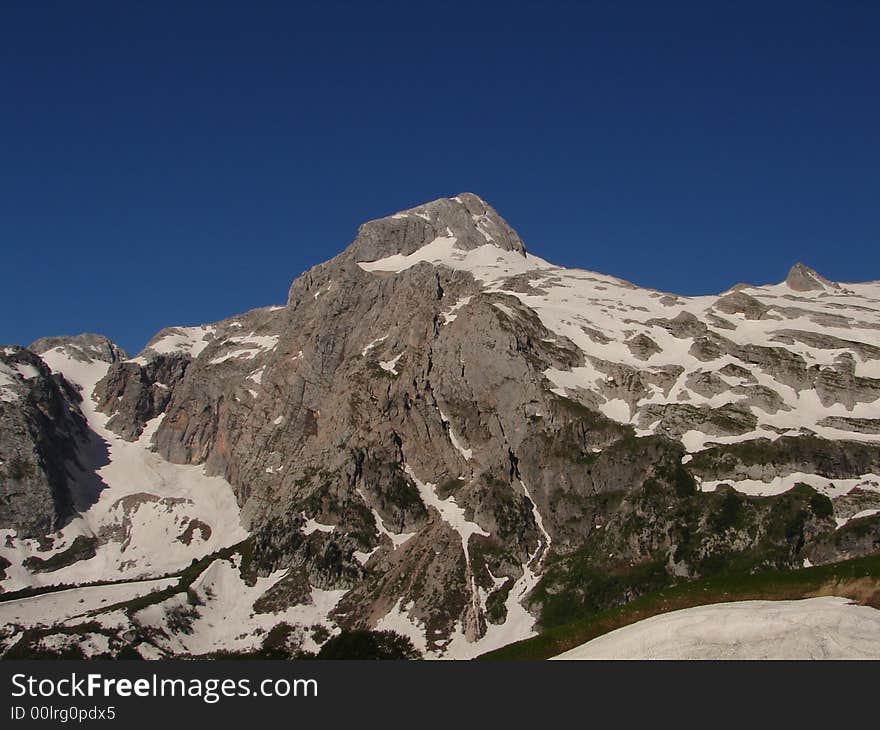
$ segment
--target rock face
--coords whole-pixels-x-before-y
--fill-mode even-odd
[[[814,270],[798,262],[791,268],[785,282],[790,289],[800,292],[813,291],[823,291],[829,288],[836,289],[840,288],[839,284],[829,281]]]
[[[81,396],[61,377],[55,376],[38,356],[23,347],[0,347],[0,528],[11,528],[28,537],[43,536],[57,529],[73,512],[73,500],[68,465],[76,460],[76,442],[83,437],[85,426],[76,404]]]
[[[525,246],[516,233],[485,201],[472,193],[463,193],[453,198],[443,198],[421,206],[362,224],[355,240],[341,256],[352,261],[372,261],[395,255],[410,255],[438,238],[455,237],[457,249],[465,251],[473,250],[489,242],[505,251],[515,252],[525,256]]]
[[[101,381],[101,386],[96,392],[99,407],[103,410],[113,409],[114,414],[108,424],[109,428],[128,440],[135,440],[140,436],[146,423],[164,412],[171,397],[172,386],[183,378],[191,359],[183,354],[159,354],[153,359],[143,364],[136,362],[121,362],[108,377]]]
[[[347,250],[294,280],[285,306],[264,308],[202,326],[161,330],[137,357],[129,359],[107,342],[40,340],[31,348],[44,354],[67,348],[69,365],[78,348],[107,364],[90,397],[109,436],[154,452],[168,463],[222,477],[234,491],[249,538],[214,556],[204,575],[233,570],[256,601],[246,620],[309,606],[333,627],[393,629],[412,637],[420,651],[465,657],[527,635],[536,619],[544,627],[621,603],[678,579],[705,576],[724,570],[792,569],[876,551],[878,523],[862,517],[838,540],[834,503],[852,490],[880,494],[880,347],[880,284],[837,285],[800,266],[783,285],[738,288],[719,297],[686,298],[638,288],[614,277],[556,267],[528,253],[514,230],[483,200],[466,192],[364,224]],[[184,629],[221,597],[193,586],[186,605],[166,603],[164,653],[179,653]],[[136,492],[117,508],[172,504]],[[186,538],[218,533],[189,514]],[[132,616],[134,632],[157,620],[154,614]],[[94,549],[100,555],[109,533],[104,531]]]

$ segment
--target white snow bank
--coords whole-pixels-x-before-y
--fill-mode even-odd
[[[834,596],[794,601],[748,601],[696,607],[652,617],[604,635],[560,655],[557,659],[880,659],[880,610],[853,604],[847,599]]]
[[[397,254],[371,262],[359,262],[358,266],[368,272],[390,272],[399,273],[421,262],[426,262],[436,265],[442,265],[455,270],[470,271],[479,281],[490,282],[535,270],[556,268],[542,259],[531,255],[524,256],[514,251],[508,251],[490,243],[466,251],[456,247],[457,239],[451,236],[441,236],[408,255]]]

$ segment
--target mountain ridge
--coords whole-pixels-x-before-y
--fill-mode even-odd
[[[290,641],[311,652],[321,645],[306,629],[314,623],[329,632],[359,628],[396,630],[428,656],[471,657],[526,637],[582,611],[602,610],[669,582],[710,575],[722,566],[789,569],[840,560],[880,550],[880,399],[880,289],[873,283],[837,286],[805,267],[793,267],[796,282],[822,288],[793,289],[785,282],[693,298],[640,288],[615,277],[555,266],[529,253],[513,229],[477,195],[460,194],[368,222],[342,253],[296,277],[285,306],[262,307],[208,325],[162,329],[136,357],[126,358],[104,341],[42,340],[34,345],[53,372],[82,390],[80,410],[104,464],[80,446],[79,466],[101,482],[94,504],[39,542],[20,534],[0,509],[7,575],[0,588],[102,576],[155,577],[215,555],[186,590],[114,618],[106,626],[111,654],[131,631],[147,656],[253,649],[272,626],[288,625]],[[235,610],[240,631],[235,637],[219,625],[218,615]],[[149,549],[160,533],[174,547],[159,560]],[[50,573],[34,573],[35,559],[61,565]],[[229,604],[235,591],[247,596],[246,606]],[[135,468],[154,478],[133,479]]]

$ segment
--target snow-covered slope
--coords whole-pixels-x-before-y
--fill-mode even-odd
[[[19,539],[13,530],[0,530],[0,554],[11,563],[1,584],[5,592],[36,585],[75,584],[163,575],[185,568],[192,560],[241,541],[248,535],[240,524],[239,511],[232,489],[223,478],[205,476],[203,467],[172,464],[150,450],[150,437],[158,423],[152,424],[136,442],[128,442],[106,429],[107,416],[96,411],[92,396],[96,382],[105,375],[110,363],[74,358],[65,347],[57,347],[42,354],[45,363],[80,389],[83,396],[81,409],[91,430],[89,442],[81,444],[80,467],[70,464],[78,491],[73,495],[78,514],[59,533],[52,535],[49,550],[45,540]],[[95,557],[73,562],[50,572],[33,572],[24,567],[29,557],[46,561],[70,548],[78,537],[95,540]]]
[[[601,636],[554,658],[562,660],[613,659],[880,659],[880,611],[871,607],[855,605],[845,598],[823,597],[796,601],[748,601],[695,607],[652,617]]]
[[[440,236],[415,252],[357,264],[366,271],[399,273],[422,262],[472,274],[485,292],[514,296],[525,308],[519,311],[498,302],[494,305],[513,319],[535,311],[544,325],[562,340],[573,343],[584,353],[584,365],[566,369],[551,367],[544,372],[555,392],[581,400],[614,420],[634,426],[640,436],[659,432],[681,441],[689,453],[709,446],[785,436],[814,435],[827,439],[880,443],[880,282],[836,285],[803,265],[796,265],[785,283],[761,286],[740,285],[720,295],[685,297],[637,287],[621,279],[589,271],[557,267],[537,257],[500,249],[489,242],[470,250],[459,250],[455,236]],[[777,494],[803,480],[831,493],[842,493],[821,475],[795,474],[790,478],[733,480],[738,489],[751,494]],[[878,488],[880,476],[867,472],[845,486],[844,492],[856,486]],[[450,314],[471,303],[471,296],[451,307]],[[703,488],[712,490],[723,480],[707,480]],[[807,277],[814,289],[796,285]]]
[[[743,286],[717,296],[685,297],[637,287],[620,279],[588,271],[556,267],[530,254],[523,256],[488,244],[466,252],[455,249],[456,238],[442,237],[411,254],[358,264],[366,271],[399,273],[420,262],[470,272],[487,291],[512,295],[538,314],[547,328],[575,343],[589,357],[586,366],[569,371],[551,370],[546,373],[560,391],[607,392],[599,406],[607,415],[653,433],[660,424],[639,416],[648,406],[679,403],[716,408],[728,404],[745,403],[758,419],[754,429],[727,439],[733,441],[808,430],[828,438],[850,438],[880,443],[880,433],[841,422],[833,427],[822,424],[830,417],[880,419],[880,382],[863,383],[864,393],[852,392],[852,403],[835,401],[815,388],[800,388],[743,355],[742,348],[785,348],[808,368],[833,369],[843,356],[852,356],[855,378],[880,379],[880,283],[848,284],[838,289],[796,292],[787,285]],[[626,391],[626,385],[615,382],[614,365],[624,366],[624,372],[645,371],[645,392],[626,393],[621,399],[611,397],[615,388]],[[695,347],[706,336],[731,350],[712,357]],[[697,450],[714,434],[686,433],[685,440]],[[771,391],[772,404],[754,404],[750,398],[763,387]],[[652,384],[650,374],[655,374],[665,382]]]
[[[284,577],[284,570],[248,583],[241,577],[241,555],[212,561],[187,590],[153,603],[134,614],[114,607],[174,586],[178,578],[141,579],[177,573],[198,559],[239,543],[250,534],[241,526],[239,509],[230,485],[222,478],[205,476],[203,466],[172,464],[151,451],[151,438],[158,423],[149,424],[137,441],[128,442],[106,428],[107,416],[97,411],[91,394],[110,363],[72,356],[70,347],[59,346],[41,354],[47,364],[83,392],[81,409],[91,430],[91,440],[82,445],[76,504],[78,513],[61,531],[41,540],[18,538],[13,530],[0,531],[0,555],[9,561],[3,591],[64,584],[85,586],[0,602],[0,636],[7,647],[15,644],[21,630],[96,621],[100,628],[84,637],[52,633],[37,644],[43,649],[59,651],[76,645],[86,656],[105,653],[120,636],[137,635],[138,652],[146,658],[257,649],[267,631],[280,624],[302,627],[295,640],[304,650],[317,648],[310,636],[311,627],[324,625],[328,635],[336,629],[326,618],[344,591],[312,591],[311,600],[283,610],[255,610],[254,604]],[[78,537],[94,540],[94,554],[45,573],[28,569],[28,560],[48,561],[64,554]],[[198,597],[199,611],[192,610],[192,597]],[[88,585],[105,581],[116,581],[110,585]]]

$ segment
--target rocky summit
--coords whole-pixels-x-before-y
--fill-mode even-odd
[[[738,285],[716,296],[688,297],[641,288],[613,276],[555,266],[527,251],[515,230],[478,196],[465,193],[365,223],[343,252],[293,281],[286,302],[202,326],[164,328],[133,358],[99,335],[48,338],[0,350],[0,646],[7,656],[305,656],[352,630],[395,631],[423,657],[472,657],[673,585],[738,572],[799,571],[880,552],[880,282],[837,284],[799,263],[779,285]]]

